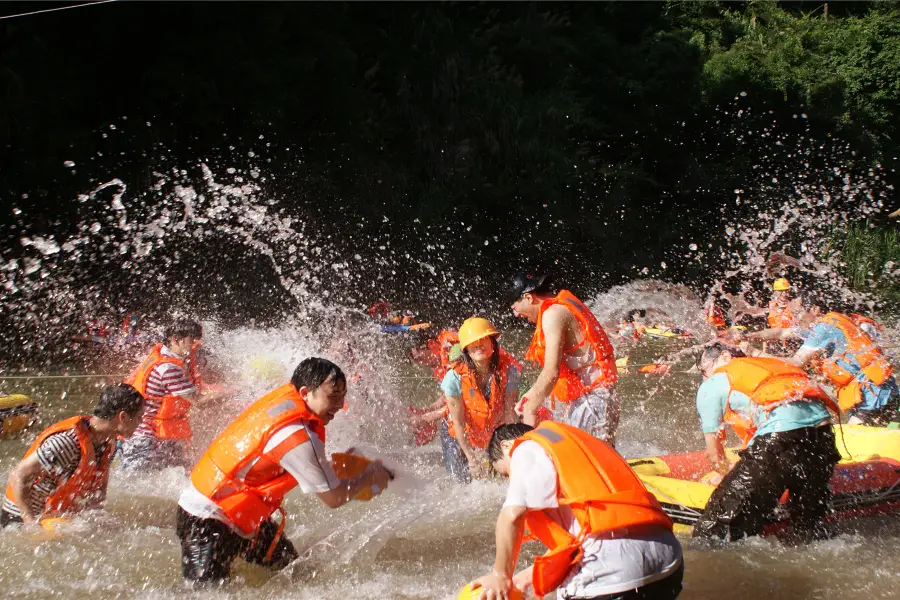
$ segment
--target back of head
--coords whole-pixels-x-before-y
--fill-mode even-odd
[[[511,304],[519,299],[526,293],[531,293],[539,295],[545,295],[552,294],[553,289],[551,276],[542,274],[533,275],[523,272],[519,272],[510,279],[505,295],[507,302]]]
[[[503,458],[503,453],[502,442],[515,440],[533,430],[533,427],[522,423],[513,423],[498,426],[493,432],[487,448],[489,460],[493,462]]]
[[[123,383],[106,387],[101,391],[98,403],[93,412],[94,416],[103,419],[112,419],[121,412],[125,412],[128,416],[133,417],[139,412],[144,403],[144,398],[135,388],[130,385]]]
[[[291,378],[291,382],[298,390],[302,387],[306,387],[311,390],[315,390],[324,383],[328,381],[332,381],[336,384],[342,383],[346,386],[346,377],[341,368],[327,359],[315,357],[311,357],[305,359],[298,364]]]
[[[189,337],[196,339],[202,338],[202,327],[199,322],[190,319],[180,318],[172,322],[165,330],[165,340],[179,339]]]
[[[718,341],[706,346],[698,358],[697,364],[699,365],[702,362],[714,362],[726,351],[734,358],[746,357],[745,353],[740,349],[736,347],[730,346]]]

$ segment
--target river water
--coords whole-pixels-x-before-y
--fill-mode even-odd
[[[451,482],[443,471],[438,443],[415,449],[401,418],[404,403],[422,404],[436,397],[436,386],[424,369],[404,364],[399,353],[383,353],[374,368],[390,372],[389,393],[396,402],[383,402],[376,419],[364,404],[374,398],[350,389],[351,410],[338,416],[329,429],[329,452],[360,444],[399,467],[401,474],[395,487],[370,503],[355,502],[331,511],[315,498],[292,492],[285,503],[289,518],[286,530],[302,557],[280,574],[237,561],[233,580],[221,589],[196,591],[182,586],[179,569],[180,551],[174,528],[175,506],[185,474],[177,468],[146,476],[112,475],[106,511],[77,518],[57,539],[43,540],[14,527],[0,532],[0,586],[4,597],[22,599],[204,598],[241,599],[453,599],[462,584],[491,569],[493,557],[493,525],[504,494],[503,481],[480,481],[464,487]],[[683,598],[690,600],[780,598],[897,598],[898,564],[894,553],[900,530],[892,518],[862,520],[844,527],[834,539],[791,548],[774,539],[753,539],[726,546],[710,546],[684,539],[686,568]],[[623,375],[620,386],[623,410],[619,449],[627,458],[698,449],[703,446],[694,407],[694,394],[700,378],[681,363],[664,379],[634,374]],[[43,425],[91,408],[100,386],[118,379],[88,376],[33,379],[0,379],[2,390],[29,393],[41,404]],[[241,391],[236,402],[195,416],[198,448],[271,381],[232,381]],[[22,456],[37,427],[22,439],[0,442],[0,470],[6,472]],[[631,361],[640,363],[669,349],[662,341],[637,349]],[[243,333],[241,347],[252,347],[273,333]],[[520,565],[539,548],[526,547]]]

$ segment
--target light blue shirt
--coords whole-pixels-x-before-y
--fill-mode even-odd
[[[447,396],[459,399],[462,395],[461,376],[454,370],[450,368],[444,377],[440,386],[442,390]],[[514,392],[518,393],[521,371],[516,365],[510,364],[507,374],[506,392]],[[493,375],[487,381],[485,386],[482,390],[485,398],[489,398],[490,394]]]
[[[727,375],[718,372],[703,382],[697,392],[697,409],[700,416],[702,430],[704,434],[718,433],[724,425],[726,404],[730,405],[732,411],[744,418],[748,417],[757,429],[750,442],[751,446],[756,436],[815,426],[830,418],[830,414],[821,401],[798,401],[778,406],[768,413],[761,407],[751,402],[748,396],[738,391],[732,391]]]
[[[857,380],[866,381],[866,385],[861,386],[863,400],[854,410],[872,411],[881,408],[887,404],[895,394],[899,393],[896,382],[893,376],[889,377],[882,385],[878,386],[867,380],[858,363],[853,356],[837,358],[836,363],[854,375]],[[833,325],[826,323],[817,323],[809,332],[800,350],[820,351],[822,357],[829,358],[844,352],[847,347],[847,339],[841,330]]]

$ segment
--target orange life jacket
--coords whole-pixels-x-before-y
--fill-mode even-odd
[[[212,443],[201,457],[191,473],[191,481],[196,489],[218,505],[227,517],[245,534],[250,535],[281,506],[284,495],[298,484],[296,480],[276,462],[263,454],[266,445],[272,436],[285,425],[302,422],[325,442],[325,424],[308,407],[294,386],[288,383],[260,398],[236,418]],[[295,434],[308,437],[303,430]],[[239,479],[238,474],[246,470]]]
[[[795,318],[789,305],[783,307],[779,306],[773,301],[769,303],[769,310],[767,318],[768,324],[770,328],[787,328],[795,326]]]
[[[449,356],[451,348],[459,342],[458,332],[454,330],[444,330],[435,338],[430,339],[427,343],[427,347],[438,360],[438,365],[433,368],[433,376],[441,382],[449,369],[450,360]]]
[[[558,474],[557,500],[560,506],[569,506],[581,529],[577,538],[556,522],[544,510],[531,510],[526,513],[525,523],[529,531],[549,548],[549,552],[535,559],[533,574],[534,593],[538,597],[544,596],[561,585],[572,568],[583,556],[582,541],[589,535],[605,534],[614,537],[628,537],[628,527],[657,525],[672,531],[673,524],[653,495],[649,493],[624,459],[608,444],[574,427],[547,420],[517,440],[512,447],[511,454],[524,440],[536,441],[551,458]]]
[[[717,330],[723,330],[727,328],[727,324],[723,312],[720,308],[713,306],[707,313],[707,322]]]
[[[729,397],[735,391],[741,392],[750,398],[752,403],[762,407],[767,414],[777,407],[793,402],[820,400],[830,410],[839,415],[840,409],[833,399],[818,385],[809,376],[803,369],[777,358],[737,357],[717,369],[714,373],[726,373],[730,385]],[[746,446],[756,432],[756,428],[749,417],[745,417],[733,411],[728,400],[726,400],[725,419]]]
[[[590,346],[594,354],[594,362],[582,368],[598,367],[601,373],[589,386],[583,383],[578,372],[570,369],[563,360],[560,365],[559,379],[552,391],[553,398],[562,402],[570,402],[601,386],[610,387],[616,383],[618,377],[615,363],[614,350],[604,330],[593,314],[580,300],[567,290],[562,290],[556,297],[545,299],[541,305],[536,324],[536,330],[526,354],[526,359],[538,362],[543,367],[546,349],[545,337],[542,328],[542,318],[545,311],[551,306],[558,304],[565,306],[577,320],[584,334],[584,341],[563,351],[567,354],[585,344]]]
[[[465,415],[466,434],[469,444],[480,449],[486,449],[494,429],[502,423],[505,393],[508,380],[508,372],[511,365],[520,368],[519,363],[506,351],[499,349],[500,356],[495,373],[491,380],[490,398],[486,399],[476,380],[476,375],[464,360],[460,360],[452,367],[460,376]],[[449,433],[456,439],[457,435],[452,418],[449,423]]]
[[[821,318],[819,322],[831,325],[839,329],[845,337],[846,346],[843,352],[824,359],[816,366],[836,388],[841,388],[852,384],[856,379],[856,374],[839,365],[837,361],[841,360],[850,362],[855,360],[868,382],[877,386],[882,385],[893,373],[892,366],[872,338],[856,325],[850,317],[836,312],[830,312]],[[853,406],[844,406],[845,410]]]
[[[188,417],[191,402],[185,398],[172,395],[161,397],[154,397],[147,394],[147,384],[151,373],[156,366],[167,363],[175,364],[184,369],[185,361],[179,358],[161,354],[162,345],[158,344],[153,348],[148,356],[124,382],[131,385],[146,399],[161,404],[155,416],[147,418],[145,422],[149,425],[157,438],[168,440],[183,440],[190,439],[192,435]],[[187,372],[189,379],[191,374]]]
[[[44,441],[52,435],[73,429],[78,440],[81,456],[75,471],[46,499],[44,512],[41,517],[49,517],[78,512],[82,508],[81,504],[89,500],[103,489],[112,457],[116,449],[115,441],[111,439],[103,456],[96,457],[88,426],[89,416],[75,416],[57,423],[43,431],[26,451],[25,458],[31,456]],[[14,503],[16,499],[11,485],[7,485],[6,497]],[[39,476],[34,483],[41,481]]]

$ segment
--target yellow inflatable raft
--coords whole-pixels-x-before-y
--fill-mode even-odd
[[[830,522],[859,517],[900,512],[900,430],[868,427],[860,425],[845,425],[836,431],[842,461],[836,468],[831,481],[832,493]],[[653,493],[676,524],[676,531],[689,534],[694,524],[703,511],[715,487],[703,481],[712,470],[703,451],[629,460],[630,465],[651,493]],[[733,462],[738,459],[735,449],[727,449],[728,459]]]
[[[13,438],[36,421],[39,409],[38,405],[27,395],[19,394],[0,396],[0,438],[5,439]]]
[[[690,333],[677,329],[658,327],[651,327],[643,329],[643,334],[648,337],[659,338],[664,338],[668,339],[672,338],[681,339],[691,337]]]

